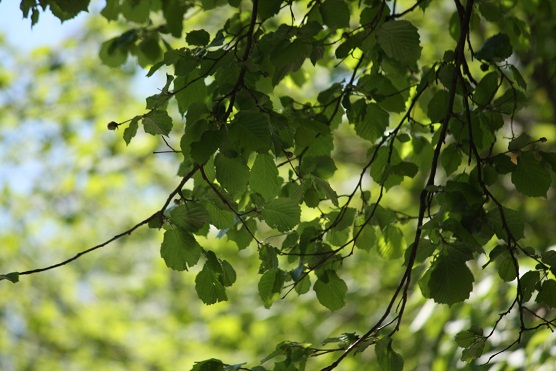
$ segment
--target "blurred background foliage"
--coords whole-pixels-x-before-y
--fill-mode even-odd
[[[15,286],[4,280],[0,286],[0,370],[189,370],[195,361],[216,357],[230,364],[248,362],[251,368],[272,351],[278,342],[289,340],[318,345],[323,339],[344,333],[364,331],[380,317],[402,272],[402,265],[389,263],[373,249],[344,262],[349,292],[345,309],[332,313],[317,303],[313,293],[298,297],[295,291],[266,310],[257,293],[258,252],[250,248],[239,251],[235,244],[211,234],[203,243],[234,263],[239,281],[227,291],[230,301],[205,307],[198,299],[193,285],[197,266],[190,272],[177,273],[167,268],[159,254],[161,232],[142,229],[102,249],[55,270],[25,277]],[[164,71],[159,71],[145,84],[148,63],[130,57],[122,68],[109,68],[99,63],[99,45],[129,28],[98,16],[104,4],[94,4],[90,15],[81,19],[78,31],[53,45],[25,52],[0,37],[0,193],[0,272],[21,271],[49,265],[114,236],[156,211],[179,181],[175,175],[181,159],[170,153],[154,153],[168,148],[156,138],[141,132],[127,148],[120,134],[106,130],[108,121],[120,122],[144,112],[144,98],[157,92],[145,85],[163,86]],[[496,370],[548,370],[556,368],[556,336],[547,330],[524,334],[523,342],[495,358],[485,367],[489,354],[470,364],[460,362],[461,352],[453,341],[454,334],[475,324],[493,323],[514,298],[512,283],[501,283],[492,277],[494,270],[482,269],[479,261],[472,269],[477,278],[469,304],[457,304],[449,308],[424,299],[418,289],[413,289],[401,331],[394,341],[396,350],[403,355],[407,370],[489,369]],[[519,112],[514,121],[532,136],[548,138],[548,147],[556,142],[556,68],[554,58],[555,5],[549,0],[519,2],[511,11],[522,23],[509,23],[502,10],[492,24],[473,24],[477,45],[498,30],[525,28],[535,37],[523,36],[512,58],[527,82],[530,100],[527,108]],[[414,11],[409,19],[420,27],[423,66],[443,57],[439,54],[455,42],[447,35],[454,12],[451,2],[433,1],[426,13]],[[554,192],[550,190],[548,200],[516,197],[512,207],[524,211],[531,224],[526,232],[529,242],[542,252],[556,243]],[[352,174],[363,162],[367,146],[344,125],[335,131],[335,161],[339,169],[330,182],[346,191],[353,186]],[[289,77],[279,88],[280,93],[301,100],[315,96],[322,87],[346,73],[341,66],[335,69],[321,67],[310,73],[301,69],[296,78],[306,82],[301,90]],[[386,197],[393,208],[397,203],[413,215],[418,206],[417,194],[422,178],[392,189]],[[186,30],[217,28],[229,15],[223,7],[201,15],[194,6],[188,12]],[[518,317],[510,315],[503,321],[492,343],[513,341]],[[358,370],[374,358],[374,352],[368,351],[348,358],[341,364],[341,370]],[[332,354],[311,359],[308,369],[315,370],[330,364],[336,357]],[[398,1],[399,8],[411,6],[411,1]],[[490,1],[501,9],[506,1]],[[167,40],[178,46],[180,40]]]

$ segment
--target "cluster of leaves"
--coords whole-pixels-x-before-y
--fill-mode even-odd
[[[468,262],[487,256],[486,270],[492,262],[501,280],[515,283],[515,299],[500,320],[514,309],[519,315],[518,343],[525,331],[554,325],[551,321],[539,317],[529,305],[556,307],[556,252],[538,250],[525,245],[526,224],[521,213],[505,205],[503,180],[508,178],[517,192],[527,197],[546,197],[556,166],[556,154],[541,150],[542,138],[532,138],[527,133],[514,134],[513,116],[525,105],[525,82],[517,68],[507,62],[515,39],[529,36],[527,28],[510,15],[511,8],[485,1],[454,1],[455,10],[449,29],[456,46],[444,52],[443,59],[423,65],[418,27],[405,18],[417,11],[426,12],[431,1],[419,1],[399,14],[389,1],[323,1],[229,0],[140,2],[111,0],[100,14],[110,20],[125,19],[145,26],[132,28],[102,45],[99,58],[108,66],[121,66],[132,53],[142,66],[150,66],[148,76],[163,68],[169,70],[164,88],[146,100],[146,112],[122,123],[111,123],[110,130],[124,125],[123,138],[130,145],[141,125],[146,133],[179,141],[182,160],[178,173],[182,180],[161,210],[141,223],[165,231],[160,253],[169,269],[184,271],[202,262],[194,286],[202,302],[210,304],[228,300],[227,290],[238,279],[232,264],[197,241],[212,232],[235,243],[239,250],[256,247],[260,259],[258,292],[265,307],[294,291],[301,296],[313,291],[318,301],[333,312],[345,307],[348,290],[344,261],[374,249],[386,260],[403,258],[404,272],[381,319],[363,335],[347,334],[324,342],[337,348],[318,349],[308,344],[283,342],[262,363],[279,356],[274,369],[304,369],[308,358],[335,351],[341,355],[327,369],[334,369],[348,355],[374,345],[378,363],[385,369],[402,369],[404,360],[392,349],[392,336],[398,331],[413,281],[417,280],[423,296],[449,306],[469,299],[475,278]],[[352,188],[345,193],[329,181],[338,169],[334,154],[334,133],[343,128],[353,131],[366,145],[366,155]],[[230,15],[214,33],[204,29],[188,30],[177,49],[165,36],[183,37],[183,18],[198,6],[210,15],[225,9]],[[281,93],[286,85],[302,89],[320,69],[337,71],[337,79],[303,102]],[[462,361],[480,357],[499,321],[488,334],[476,328],[458,333],[455,340],[463,349]],[[415,188],[415,203],[398,212],[384,200],[401,185]],[[481,21],[498,23],[502,31],[488,38],[475,52],[469,36]],[[243,365],[225,365],[221,360],[212,359],[198,363],[193,370],[245,369]],[[21,9],[36,22],[37,3],[24,1]],[[160,13],[167,23],[153,26],[150,17]],[[1,277],[16,282],[19,275],[35,272],[15,272]],[[61,1],[51,1],[50,10],[65,9]],[[171,118],[175,106],[185,124]],[[67,7],[65,19],[82,8]],[[511,136],[506,149],[499,139],[504,135]],[[505,27],[508,17],[514,22],[510,33]],[[381,334],[385,327],[392,327],[388,335]],[[261,364],[251,370],[266,370]]]

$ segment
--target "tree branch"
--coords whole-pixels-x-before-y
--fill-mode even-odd
[[[110,239],[104,242],[82,251],[78,253],[74,256],[61,262],[49,266],[16,273],[20,276],[25,275],[29,275],[46,271],[63,266],[87,254],[105,246],[127,235],[131,235],[135,230],[155,219],[158,217],[162,225],[163,213],[172,200],[175,195],[179,193],[184,185],[195,173],[200,168],[197,164],[181,181],[177,187],[170,193],[160,210],[135,225],[129,229],[116,235]]]

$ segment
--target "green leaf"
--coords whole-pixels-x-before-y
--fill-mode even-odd
[[[185,231],[194,233],[200,230],[204,225],[208,224],[210,220],[209,215],[204,206],[198,203],[187,203],[176,207],[170,211],[170,222],[184,229]]]
[[[285,279],[285,272],[277,268],[273,268],[265,272],[262,276],[259,282],[258,286],[259,294],[264,304],[265,308],[270,308],[273,302],[279,298],[284,285]]]
[[[389,124],[389,113],[384,110],[376,103],[369,103],[366,108],[366,112],[363,120],[355,122],[355,131],[361,138],[369,140],[373,142],[382,137]]]
[[[526,302],[530,300],[534,291],[537,289],[540,279],[540,272],[536,271],[527,271],[520,279],[522,294],[523,301]]]
[[[500,211],[497,207],[490,210],[487,214],[487,223],[494,231],[499,239],[509,242],[508,239],[508,234],[505,228],[507,226],[513,237],[517,240],[524,238],[525,223],[521,212],[503,207],[505,227],[501,216]]]
[[[196,362],[191,370],[192,371],[223,371],[225,370],[223,361],[216,359],[212,358],[210,359],[199,362]]]
[[[240,250],[247,248],[253,239],[253,237],[249,231],[249,230],[253,232],[256,231],[256,222],[253,220],[249,220],[245,221],[246,226],[242,223],[239,229],[233,228],[229,230],[226,234],[229,240],[234,241]]]
[[[161,247],[161,256],[169,268],[180,271],[186,270],[197,263],[201,254],[201,247],[191,233],[189,233],[178,227],[174,227],[164,233],[164,238]]]
[[[520,87],[525,90],[527,89],[527,84],[522,76],[520,72],[515,66],[511,65],[510,64],[510,69],[514,78],[514,80],[518,85]]]
[[[544,281],[535,300],[538,303],[547,305],[552,308],[556,308],[556,281],[552,279]]]
[[[418,173],[419,169],[419,167],[415,164],[411,162],[405,161],[403,161],[399,163],[392,166],[391,167],[391,172],[402,177],[407,177],[414,178],[417,173]]]
[[[300,207],[295,200],[288,198],[278,198],[268,202],[264,207],[261,213],[264,220],[270,227],[275,228],[282,232],[293,229],[299,224],[300,220],[301,211]]]
[[[100,59],[103,64],[110,67],[118,67],[122,65],[126,62],[128,54],[126,48],[122,46],[118,46],[117,43],[118,37],[110,40],[103,42],[100,49],[99,54]]]
[[[377,240],[375,231],[374,227],[369,225],[365,225],[362,230],[359,234],[355,243],[356,247],[363,250],[368,251],[375,245]],[[357,232],[359,232],[360,228],[354,228],[354,237]]]
[[[209,305],[228,300],[225,287],[220,281],[217,274],[208,267],[208,261],[203,267],[203,268],[197,275],[195,281],[195,288],[199,297],[205,304]]]
[[[306,294],[310,290],[311,286],[311,281],[309,275],[305,275],[300,281],[296,281],[295,287],[295,291],[300,295]]]
[[[281,182],[278,176],[278,170],[272,156],[268,154],[258,154],[251,169],[249,184],[252,191],[260,194],[267,200],[274,198],[280,190],[280,186]]]
[[[19,282],[19,272],[12,272],[4,275],[0,275],[0,281],[3,280],[7,280],[13,283],[15,283]]]
[[[511,140],[508,145],[508,150],[511,151],[515,151],[520,150],[528,145],[532,142],[532,138],[527,133],[523,132],[518,137]]]
[[[160,110],[154,110],[145,117],[143,118],[142,122],[144,127],[144,131],[152,135],[168,135],[172,128],[172,120],[166,111]]]
[[[198,141],[191,143],[190,153],[192,160],[199,164],[203,164],[207,162],[221,145],[224,135],[221,130],[208,130],[203,133]]]
[[[132,138],[136,135],[138,128],[138,121],[140,120],[140,116],[135,116],[131,121],[126,129],[124,130],[123,137],[127,146],[130,143]]]
[[[403,233],[400,228],[393,225],[387,225],[382,231],[378,239],[378,251],[381,256],[387,259],[394,259],[398,258],[402,256],[407,246]]]
[[[407,64],[415,64],[419,58],[421,53],[421,48],[419,44],[420,38],[416,27],[408,21],[402,20],[384,22],[376,31],[376,37],[378,43],[386,55],[400,62]]]
[[[222,229],[232,228],[235,224],[235,214],[231,211],[222,209],[211,203],[207,202],[205,205],[206,210],[210,218],[210,223],[217,228]]]
[[[246,191],[250,173],[248,167],[238,158],[230,158],[225,156],[220,153],[215,157],[216,177],[219,183],[235,197],[236,197]]]
[[[189,82],[184,76],[178,76],[174,81],[174,89],[179,91],[175,96],[178,103],[179,112],[183,115],[187,112],[190,106],[194,103],[199,102],[203,102],[209,94],[207,92],[207,88],[203,79],[195,80],[197,81]]]
[[[499,85],[499,77],[497,72],[491,72],[484,76],[476,87],[473,96],[473,100],[476,104],[480,106],[484,106],[490,103],[494,97],[498,89]]]
[[[506,252],[506,253],[501,256],[496,260],[498,272],[499,277],[503,279],[506,282],[510,282],[517,278],[518,272],[515,266],[514,261],[510,254]]]
[[[442,122],[448,114],[448,108],[450,96],[448,92],[444,90],[438,90],[428,104],[427,109],[427,114],[431,121],[432,122]]]
[[[450,305],[463,301],[468,298],[473,288],[474,277],[464,261],[459,255],[452,252],[449,248],[445,247],[440,253],[432,264],[430,269],[430,276],[428,280],[428,287],[431,297],[435,302]]]
[[[469,347],[463,350],[461,359],[462,361],[466,361],[468,362],[476,359],[480,357],[483,353],[486,340],[482,339],[483,340],[478,341]]]
[[[441,163],[445,171],[447,176],[451,174],[458,169],[461,164],[462,160],[462,156],[461,152],[453,142],[447,146],[443,150],[440,157]]]
[[[475,55],[478,59],[496,62],[500,62],[508,58],[512,55],[513,51],[510,41],[509,36],[503,33],[499,33],[486,40],[484,44],[481,48]]]
[[[389,78],[381,74],[371,74],[371,76],[367,75],[362,76],[358,81],[357,85],[358,89],[375,100],[381,107],[390,112],[401,112],[405,110],[405,103],[406,99],[401,89],[395,86]]]
[[[261,20],[265,20],[272,17],[277,14],[280,10],[282,4],[282,0],[259,0],[258,7],[258,15]]]
[[[161,58],[163,53],[159,43],[158,35],[152,33],[148,36],[144,36],[138,46],[140,51],[137,54],[139,62],[141,66],[145,67],[154,63],[158,62]]]
[[[348,6],[345,1],[339,0],[325,0],[320,6],[320,11],[323,21],[325,25],[332,29],[347,27],[349,26],[350,16],[350,11]]]
[[[311,52],[311,47],[300,39],[295,39],[294,41],[281,43],[276,46],[270,55],[270,60],[276,69],[272,77],[272,81],[273,85],[277,85],[288,73],[299,70],[303,64],[306,58],[310,56]]]
[[[326,198],[332,202],[334,206],[338,207],[339,206],[338,201],[338,197],[337,193],[333,190],[329,183],[323,179],[314,176],[310,179],[312,179],[313,183],[318,191],[322,192],[325,196]]]
[[[345,244],[348,240],[350,235],[350,231],[348,228],[344,229],[340,229],[342,230],[335,228],[332,229],[326,233],[326,241],[332,245],[335,246],[341,246]]]
[[[553,172],[556,172],[556,152],[549,152],[539,151],[539,153],[544,161],[549,164]]]
[[[378,340],[375,345],[375,352],[377,359],[377,361],[383,371],[402,371],[404,364],[403,358],[398,353],[393,350],[392,345],[392,337],[387,336]]]
[[[144,23],[148,20],[149,16],[150,8],[150,1],[123,1],[121,4],[121,12],[124,17],[128,20],[140,24]]]
[[[268,115],[257,111],[244,111],[237,114],[229,127],[229,133],[231,140],[239,144],[241,147],[251,151],[252,150],[262,152],[268,151],[272,146],[272,142],[270,134],[270,121]]]
[[[110,20],[114,21],[118,19],[118,15],[120,14],[119,5],[119,0],[106,0],[106,5],[103,9],[100,14],[104,16],[106,19],[110,21]]]
[[[555,275],[556,275],[556,251],[552,250],[548,250],[548,251],[543,252],[541,256],[542,262],[550,267],[550,271]]]
[[[345,296],[347,292],[347,284],[339,277],[335,271],[327,270],[323,276],[318,278],[314,285],[313,290],[315,291],[318,301],[324,306],[332,311],[338,310],[345,306]]]
[[[278,250],[274,247],[265,243],[261,248],[259,252],[259,259],[261,262],[259,269],[259,273],[263,273],[269,270],[278,268]]]
[[[538,160],[533,152],[523,152],[517,159],[517,168],[512,172],[511,181],[519,192],[526,196],[533,197],[545,197],[551,185],[552,179],[549,171],[541,160]]]
[[[88,11],[90,0],[50,0],[49,3],[52,14],[62,21],[62,22],[73,18],[83,11]],[[43,7],[44,10],[44,4]]]
[[[460,332],[456,334],[455,339],[456,342],[459,347],[467,348],[474,344],[477,341],[478,335],[476,332],[468,330],[464,330],[466,331],[460,331]]]
[[[343,207],[340,211],[334,211],[328,214],[329,223],[327,223],[327,227],[334,223],[334,228],[340,230],[346,229],[352,225],[354,220],[356,210],[353,208],[347,208]]]
[[[389,148],[383,146],[378,151],[378,153],[370,169],[370,175],[377,183],[382,184],[388,189],[395,185],[401,184],[403,177],[393,173],[391,167],[401,162],[401,160],[395,148],[394,148],[390,157],[390,153]]]
[[[172,36],[176,38],[180,38],[182,34],[183,29],[183,25],[184,15],[190,5],[182,0],[167,0],[162,2],[162,9],[164,18],[166,21],[166,26],[170,32]]]
[[[187,33],[186,37],[186,41],[189,45],[200,46],[205,46],[209,43],[210,39],[210,35],[206,30],[202,29],[198,30],[194,30],[190,32]]]
[[[236,281],[237,277],[237,275],[235,271],[229,262],[225,260],[223,260],[222,262],[221,260],[222,273],[221,280],[224,286],[228,287],[232,285]]]

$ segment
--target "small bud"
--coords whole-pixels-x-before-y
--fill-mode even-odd
[[[109,122],[107,126],[108,130],[116,130],[118,128],[118,124],[116,122],[112,121],[110,122]]]

